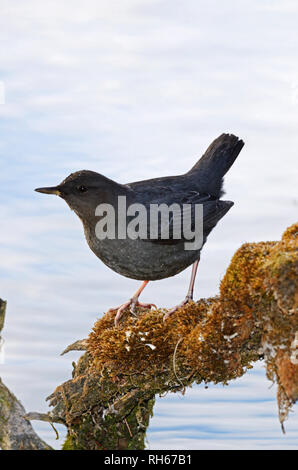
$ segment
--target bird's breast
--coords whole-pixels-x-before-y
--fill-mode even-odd
[[[86,239],[90,248],[101,261],[114,271],[129,278],[141,280],[156,280],[174,276],[186,268],[196,260],[199,255],[199,251],[184,250],[184,243],[172,245],[159,244],[144,240],[138,239],[134,240],[129,238],[121,239],[98,239],[95,234],[85,230]]]

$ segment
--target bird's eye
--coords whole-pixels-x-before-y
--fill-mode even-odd
[[[85,186],[81,185],[77,187],[77,190],[81,193],[88,191],[87,190],[87,188]]]

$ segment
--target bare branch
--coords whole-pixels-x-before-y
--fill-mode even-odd
[[[78,340],[67,347],[61,354],[61,356],[71,351],[83,351],[87,350],[88,340],[86,339],[82,339],[84,340]]]

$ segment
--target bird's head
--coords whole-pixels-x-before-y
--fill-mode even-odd
[[[34,190],[41,193],[57,195],[66,201],[69,206],[83,221],[95,215],[95,210],[98,205],[103,202],[109,202],[113,200],[113,195],[115,192],[115,187],[116,183],[100,174],[91,171],[83,170],[71,174],[58,185],[58,186],[37,188]]]

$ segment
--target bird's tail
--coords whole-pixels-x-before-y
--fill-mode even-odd
[[[216,138],[208,148],[205,153],[195,165],[191,169],[187,174],[197,181],[196,182],[202,192],[206,192],[216,197],[220,197],[222,193],[223,178],[234,162],[244,145],[244,142],[237,137],[231,134],[223,134]]]

